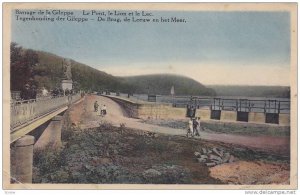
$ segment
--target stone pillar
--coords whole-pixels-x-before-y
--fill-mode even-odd
[[[14,143],[13,144],[11,148],[11,172],[12,182],[15,183],[32,183],[32,177],[33,157],[33,152],[34,138],[33,136],[25,135]]]
[[[62,143],[61,140],[62,121],[63,117],[58,115],[53,118],[38,140],[36,142],[34,146],[34,149],[43,149],[47,147],[48,146],[54,149],[55,148],[60,147]]]

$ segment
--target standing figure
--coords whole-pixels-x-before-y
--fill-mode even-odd
[[[200,117],[197,117],[196,123],[197,123],[195,135],[200,137],[200,132],[201,128]]]
[[[193,138],[196,133],[197,135],[197,129],[198,123],[196,119],[197,118],[193,118],[192,122],[193,120],[193,129],[192,136]]]
[[[64,77],[65,79],[70,80],[72,79],[71,62],[71,60],[69,59],[64,59],[62,63],[63,67]]]
[[[37,94],[37,89],[35,85],[33,85],[31,86],[30,95],[30,99],[35,100],[36,100]]]
[[[189,122],[189,126],[187,131],[187,135],[186,135],[188,138],[190,133],[192,136],[193,132],[193,122],[192,118],[190,118],[188,124]]]
[[[95,101],[94,106],[94,112],[97,112],[98,110],[99,105],[97,101]]]
[[[24,88],[21,90],[20,97],[22,100],[29,100],[31,97],[30,85],[29,84],[25,84]]]
[[[101,107],[101,111],[99,112],[101,112],[101,116],[105,116],[107,113],[107,109],[106,105],[104,105]]]
[[[46,97],[47,95],[48,97],[48,91],[44,86],[42,89],[42,96]]]

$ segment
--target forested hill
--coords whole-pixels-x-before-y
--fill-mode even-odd
[[[170,95],[171,88],[174,86],[174,90],[176,95],[194,95],[213,96],[215,95],[215,91],[190,78],[182,76],[169,74],[155,74],[151,75],[134,76],[128,77],[119,77],[124,83],[130,85],[135,89],[135,93],[141,93],[143,94],[148,93],[153,94]]]
[[[119,79],[111,75],[93,68],[84,64],[71,60],[71,64],[72,68],[71,70],[72,74],[72,79],[75,83],[76,87],[80,89],[95,91],[108,90],[106,89],[120,90],[124,89],[128,91],[130,87],[120,82]],[[39,83],[40,85],[44,85],[51,88],[57,85],[60,85],[63,74],[62,66],[63,58],[46,52],[37,51],[39,59],[38,67],[35,67],[36,73],[35,78]]]
[[[215,90],[218,96],[236,96],[251,97],[255,97],[284,98],[289,98],[290,96],[290,87],[286,86],[236,86],[216,85],[210,85],[209,87]]]
[[[153,75],[129,77],[117,77],[98,70],[87,65],[71,60],[70,60],[72,68],[71,70],[72,74],[72,78],[75,88],[91,91],[97,91],[108,90],[126,93],[145,93],[164,94],[169,95],[172,86],[174,86],[176,95],[213,95],[216,93],[211,89],[209,89],[200,83],[187,77],[185,77],[174,75]],[[11,43],[11,90],[19,90],[27,83],[34,84],[38,87],[45,87],[48,89],[52,89],[56,87],[60,87],[63,76],[63,62],[64,58],[47,52],[40,51],[36,51],[29,49],[25,49],[19,46],[15,43]]]

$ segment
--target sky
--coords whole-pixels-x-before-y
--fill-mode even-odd
[[[152,22],[148,23],[134,22],[98,22],[96,16],[84,16],[95,19],[86,22],[28,21],[16,20],[16,15],[14,10],[12,16],[12,41],[26,48],[50,52],[63,57],[72,59],[113,75],[118,76],[126,76],[161,73],[169,73],[187,76],[207,85],[215,84],[230,85],[279,85],[286,86],[290,85],[290,16],[288,12],[210,12],[198,11],[152,11],[151,19],[169,18],[173,17],[184,18],[186,22],[180,23]],[[74,11],[75,17],[82,17],[82,11]],[[58,17],[52,15],[49,17]]]

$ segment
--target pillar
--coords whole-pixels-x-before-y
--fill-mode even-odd
[[[32,183],[32,177],[33,157],[33,152],[34,138],[33,136],[25,135],[14,143],[13,144],[11,148],[11,176],[14,184],[15,183]]]
[[[61,142],[62,121],[63,117],[58,115],[53,118],[38,140],[36,142],[34,146],[34,149],[43,149],[47,147],[48,146],[54,148],[60,147],[62,143]]]

